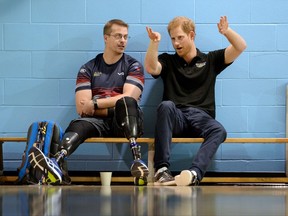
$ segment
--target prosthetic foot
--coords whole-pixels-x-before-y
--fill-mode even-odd
[[[130,146],[134,159],[133,163],[132,164],[130,169],[132,176],[134,176],[136,178],[146,177],[149,175],[149,171],[147,166],[146,165],[141,159],[140,146],[137,144],[135,139],[134,138],[130,138]]]

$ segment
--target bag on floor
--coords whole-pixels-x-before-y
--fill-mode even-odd
[[[21,166],[17,168],[18,176],[16,183],[21,184],[42,184],[43,177],[41,171],[37,170],[30,166],[29,157],[28,157],[30,149],[33,145],[39,148],[43,152],[45,156],[52,157],[57,153],[60,144],[63,136],[63,132],[60,126],[55,123],[56,122],[50,121],[39,121],[31,124],[28,130],[27,135],[27,140],[26,147],[22,156],[22,161]]]

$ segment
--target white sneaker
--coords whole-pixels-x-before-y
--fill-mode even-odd
[[[197,173],[193,170],[192,171],[188,170],[184,170],[182,171],[181,171],[180,175],[175,176],[175,181],[177,186],[185,186],[194,185],[198,185]]]

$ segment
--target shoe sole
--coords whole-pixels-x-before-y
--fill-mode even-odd
[[[58,173],[53,171],[50,167],[48,163],[45,158],[47,157],[42,153],[42,151],[35,147],[33,147],[29,153],[29,157],[30,165],[35,169],[41,170],[44,176],[45,176],[45,180],[47,183],[51,183],[58,184],[62,182],[62,178],[61,177]]]
[[[160,183],[162,182],[154,182],[153,185],[156,186],[176,186],[176,184],[175,179],[174,181],[164,182]]]
[[[177,186],[188,186],[192,184],[193,174],[188,170],[183,170],[180,174],[180,175],[175,176],[175,181]]]
[[[132,176],[138,178],[143,177],[147,177],[149,175],[149,171],[147,166],[140,161],[135,160],[132,165],[130,169]]]

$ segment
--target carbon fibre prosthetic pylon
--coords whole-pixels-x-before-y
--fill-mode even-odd
[[[124,97],[120,99],[116,102],[115,110],[116,120],[119,127],[123,129],[125,136],[129,141],[131,150],[133,157],[133,162],[130,169],[132,176],[135,177],[134,181],[138,186],[139,179],[144,179],[140,183],[147,182],[147,176],[149,175],[149,171],[147,165],[141,160],[141,156],[140,145],[137,144],[137,140],[138,136],[142,133],[141,129],[141,122],[139,122],[139,110],[137,102],[134,98],[130,97]]]

